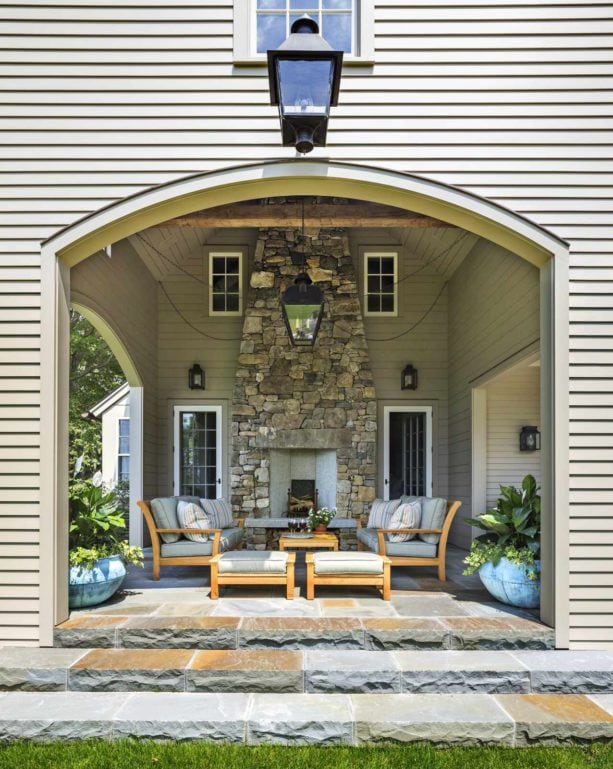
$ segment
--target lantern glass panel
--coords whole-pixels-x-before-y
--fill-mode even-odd
[[[280,109],[283,116],[328,116],[332,93],[333,62],[329,60],[278,59],[277,68],[280,96]]]
[[[285,312],[292,337],[295,343],[312,344],[315,339],[321,307],[318,303],[314,305],[284,305]]]

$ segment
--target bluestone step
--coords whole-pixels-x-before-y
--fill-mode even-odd
[[[2,647],[0,651],[0,690],[49,691],[130,691],[284,693],[457,693],[470,692],[497,693],[613,693],[613,653],[596,651],[550,651],[536,652],[514,651],[387,651],[331,649],[300,650],[242,649],[199,650],[187,649],[43,649],[23,647]]]
[[[594,741],[609,742],[613,739],[613,695],[501,694],[299,694],[68,692],[11,692],[0,694],[0,741],[27,739],[36,741],[133,738],[199,740],[251,745],[266,744],[360,745],[364,744],[426,742],[438,745],[500,745],[563,744]]]

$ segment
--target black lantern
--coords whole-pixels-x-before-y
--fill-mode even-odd
[[[292,344],[296,346],[310,346],[314,345],[323,313],[324,304],[323,293],[319,287],[313,285],[311,280],[307,274],[303,272],[297,276],[293,285],[286,290],[281,299],[281,305],[284,319]]]
[[[271,104],[279,106],[283,146],[295,146],[299,153],[308,153],[316,146],[325,146],[330,106],[336,106],[338,102],[343,52],[334,50],[319,34],[319,28],[316,22],[305,14],[291,25],[291,33],[279,48],[267,51]]]
[[[407,364],[403,370],[401,376],[401,390],[416,390],[418,382],[418,370],[411,364]]]
[[[205,390],[205,373],[199,364],[195,363],[189,370],[188,375],[188,381],[189,389],[194,390]]]
[[[519,440],[519,445],[520,451],[533,451],[540,450],[541,446],[540,437],[540,432],[536,426],[523,426],[520,433]]]

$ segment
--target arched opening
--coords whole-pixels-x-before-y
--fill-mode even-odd
[[[62,312],[57,288],[66,285],[67,268],[75,267],[110,243],[117,243],[143,230],[180,216],[242,201],[289,196],[327,196],[391,206],[441,220],[478,236],[525,260],[538,269],[540,277],[541,405],[542,432],[550,437],[542,454],[542,477],[544,510],[543,537],[545,572],[543,591],[543,618],[556,626],[560,645],[564,645],[564,557],[567,533],[564,478],[568,452],[565,441],[567,398],[564,377],[567,366],[566,302],[565,282],[567,266],[565,245],[526,220],[497,206],[454,189],[413,177],[372,168],[344,164],[299,161],[248,166],[190,178],[146,192],[110,207],[80,222],[59,234],[43,246],[46,269],[53,272],[55,291],[47,289],[43,299],[56,318]],[[57,617],[63,617],[61,590],[61,556],[55,551]],[[55,530],[60,524],[61,487],[55,475],[53,488],[45,487],[57,501],[56,518],[48,528]],[[61,335],[54,333],[48,353],[52,371],[57,371],[57,362],[61,348]],[[54,416],[63,408],[56,380],[48,393]],[[62,453],[55,440],[49,437],[45,448],[55,468]]]

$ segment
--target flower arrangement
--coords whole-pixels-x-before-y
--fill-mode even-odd
[[[310,509],[307,519],[309,530],[313,531],[320,526],[326,527],[336,515],[336,509],[329,510],[327,507],[323,507],[317,510]]]

